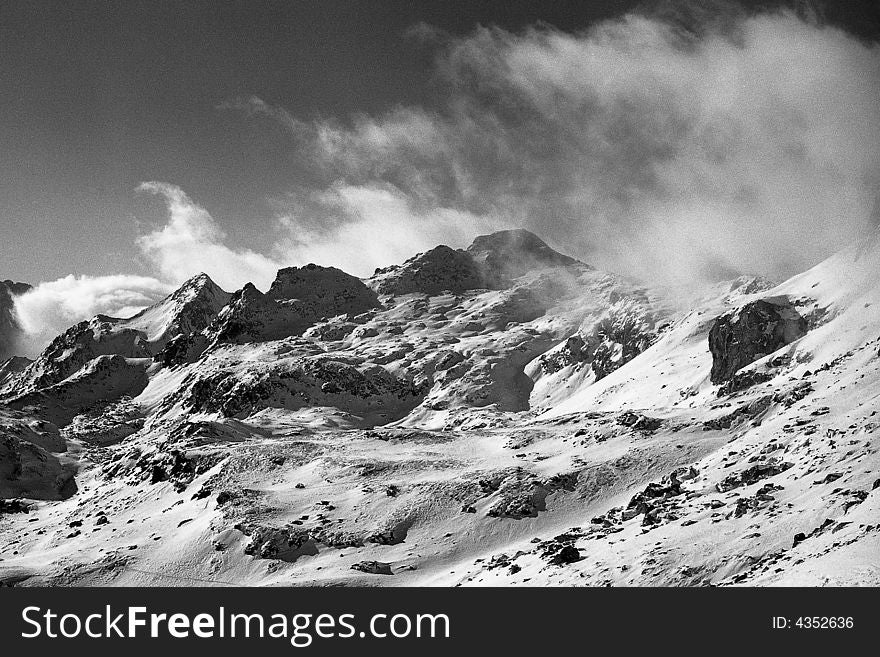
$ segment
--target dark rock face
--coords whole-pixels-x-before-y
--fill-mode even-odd
[[[228,305],[223,309],[205,333],[209,341],[238,343],[268,341],[299,335],[321,320],[341,315],[353,317],[382,306],[375,293],[359,279],[335,268],[326,268],[311,264],[301,268],[288,268],[280,270],[268,293],[263,294],[251,282],[233,295]],[[189,356],[180,356],[190,350],[188,345],[175,346],[175,354],[168,357],[171,363],[192,360]]]
[[[18,335],[21,331],[13,313],[14,297],[22,295],[31,289],[30,285],[23,283],[17,283],[10,280],[0,281],[0,360],[6,359],[15,354],[15,345]]]
[[[371,561],[362,561],[352,565],[351,569],[357,570],[369,574],[394,575],[390,564],[385,562]]]
[[[549,267],[563,267],[580,264],[576,259],[564,255],[554,250],[533,233],[522,229],[500,231],[487,235],[477,237],[466,250],[482,268],[489,287],[503,287],[506,280],[520,276],[531,270]]]
[[[748,304],[735,312],[724,315],[715,320],[709,334],[709,347],[713,357],[710,380],[717,384],[730,380],[738,370],[804,335],[808,329],[807,321],[797,312],[787,299],[776,298],[759,300]]]
[[[354,412],[378,412],[385,408],[389,416],[408,412],[421,402],[427,392],[427,386],[417,384],[405,378],[399,378],[377,365],[358,368],[350,364],[322,356],[302,358],[284,368],[243,377],[222,371],[197,379],[184,394],[187,405],[198,411],[219,412],[228,417],[242,416],[266,407],[275,407],[295,409],[310,405],[335,406]]]
[[[457,292],[488,287],[483,271],[470,253],[441,245],[429,251],[413,257],[400,266],[377,271],[377,275],[385,274],[377,286],[379,293],[397,295],[416,293],[435,295],[445,291]]]
[[[13,356],[0,363],[0,388],[2,388],[6,382],[10,381],[13,377],[26,369],[33,361],[25,357]]]
[[[277,301],[296,300],[308,307],[315,320],[343,314],[356,315],[380,307],[376,294],[359,279],[336,268],[309,264],[301,268],[292,267],[279,270],[276,278],[266,296]]]
[[[77,488],[74,478],[75,472],[73,466],[61,463],[58,458],[37,445],[10,435],[0,435],[0,498],[26,497],[31,499],[54,500],[67,499],[76,492]]]
[[[778,461],[754,465],[741,472],[732,474],[728,476],[715,486],[718,491],[723,493],[743,486],[747,486],[766,478],[774,476],[792,467],[792,463]]]

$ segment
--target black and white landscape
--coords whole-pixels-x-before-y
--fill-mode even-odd
[[[360,112],[319,105],[310,117],[252,92],[176,85],[168,94],[197,94],[211,127],[179,139],[182,153],[221,125],[261,144],[191,176],[219,177],[196,197],[159,156],[143,168],[125,166],[91,188],[94,216],[80,209],[25,231],[13,214],[44,201],[3,156],[7,186],[0,271],[0,287],[0,583],[18,586],[201,586],[205,585],[532,586],[880,585],[880,51],[866,5],[844,10],[845,3],[620,2],[564,19],[540,13],[461,17],[461,8],[405,17],[395,58],[416,47],[426,61],[424,74],[388,70],[389,77],[434,89],[434,100],[392,93]],[[260,6],[194,4],[154,10],[177,22],[200,10],[243,37],[253,24],[223,18],[234,7],[263,21]],[[36,45],[2,70],[33,73],[21,95],[47,93]],[[37,6],[4,2],[5,23],[27,36]],[[199,73],[178,64],[173,50],[153,62],[158,81]],[[356,51],[330,63],[310,62],[324,75],[356,76]],[[132,203],[110,228],[100,222],[117,185]],[[228,198],[264,196],[247,220]],[[75,46],[78,54],[112,50],[109,38]],[[87,19],[118,26],[119,5],[103,14]],[[23,116],[11,100],[0,120],[13,124]],[[357,21],[339,7],[341,28],[357,33]],[[306,21],[291,7],[270,20]],[[136,111],[118,98],[107,117]],[[176,131],[171,111],[153,129]],[[136,15],[148,41],[153,35],[139,5]],[[81,96],[64,111],[86,112]]]

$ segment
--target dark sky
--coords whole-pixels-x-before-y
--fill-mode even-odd
[[[236,243],[257,249],[273,220],[270,199],[286,192],[299,174],[295,151],[278,126],[246,121],[239,113],[216,109],[219,104],[235,98],[257,96],[302,118],[347,117],[356,112],[377,113],[399,104],[431,104],[432,49],[405,34],[420,21],[454,34],[466,34],[480,24],[518,30],[539,20],[572,31],[632,8],[638,2],[473,0],[436,2],[331,0],[272,2],[64,1],[0,2],[0,277],[37,282],[65,275],[144,271],[133,242],[146,223],[159,222],[164,208],[152,197],[134,194],[141,181],[156,180],[177,184],[215,216]],[[827,18],[862,34],[876,34],[876,14],[869,14],[874,1],[831,3]]]

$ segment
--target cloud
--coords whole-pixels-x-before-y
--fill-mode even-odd
[[[574,35],[541,26],[516,33],[485,27],[466,37],[444,39],[437,60],[438,95],[446,99],[439,108],[398,107],[381,116],[356,116],[347,121],[303,121],[252,98],[250,112],[274,117],[289,127],[299,153],[325,175],[325,186],[297,198],[285,224],[299,236],[299,251],[333,258],[332,243],[371,245],[360,254],[345,246],[340,253],[359,268],[435,242],[471,238],[487,225],[524,226],[593,264],[648,279],[675,282],[712,278],[715,272],[754,272],[780,278],[796,273],[852,241],[869,224],[880,181],[880,48],[820,23],[806,11],[751,14],[729,3],[669,3],[651,12],[633,13]]]
[[[271,258],[246,249],[232,249],[225,244],[226,235],[206,210],[192,201],[178,186],[150,181],[139,186],[139,191],[157,194],[166,202],[168,214],[166,223],[138,239],[138,244],[156,275],[150,276],[117,275],[101,276],[67,276],[54,281],[41,283],[24,295],[15,298],[14,312],[22,334],[17,338],[16,353],[35,356],[56,336],[74,324],[97,314],[104,314],[116,317],[127,317],[160,300],[184,281],[197,273],[206,272],[223,288],[234,291],[250,281],[266,290],[283,264]]]
[[[192,201],[178,186],[157,182],[148,182],[140,185],[138,190],[162,196],[167,206],[169,216],[166,224],[138,239],[139,246],[159,274],[166,280],[179,283],[200,272],[205,272],[222,287],[229,290],[238,289],[249,281],[266,290],[274,279],[277,271],[283,264],[269,257],[247,249],[233,249],[225,244],[226,234],[206,210]]]
[[[118,275],[94,277],[70,275],[53,281],[41,283],[25,294],[15,298],[14,311],[17,323],[23,332],[18,341],[17,348],[18,353],[34,356],[55,337],[77,322],[98,314],[103,314],[118,317],[128,317],[161,299],[172,290],[173,286],[151,277],[126,275]]]
[[[474,232],[490,232],[504,224],[496,218],[476,215],[450,208],[421,208],[399,189],[390,184],[354,186],[337,184],[319,194],[313,195],[298,214],[279,217],[280,226],[288,235],[276,244],[276,250],[287,255],[290,260],[302,264],[313,262],[328,266],[334,266],[356,275],[369,276],[377,266],[399,263],[418,252],[430,249],[442,243],[455,247],[464,247],[472,240]],[[328,214],[333,216],[319,222],[314,218]]]

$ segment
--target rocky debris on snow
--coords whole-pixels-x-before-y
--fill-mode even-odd
[[[520,519],[528,517],[537,517],[539,512],[546,510],[546,499],[551,493],[562,490],[571,492],[576,489],[578,475],[574,473],[558,474],[548,478],[541,479],[521,468],[517,468],[514,473],[506,477],[498,484],[487,482],[485,490],[497,493],[499,500],[486,512],[489,517]]]
[[[105,446],[117,443],[143,428],[145,419],[141,410],[127,395],[117,401],[104,405],[99,405],[95,408],[75,416],[71,422],[62,430],[61,435],[68,440],[76,438],[93,445]]]
[[[317,554],[318,550],[313,539],[307,530],[295,526],[277,527],[266,526],[249,523],[238,523],[234,528],[250,538],[244,549],[244,553],[262,559],[276,559],[289,562],[295,562],[300,556]]]
[[[351,565],[351,569],[370,574],[385,575],[393,575],[391,564],[377,561],[362,561]]]
[[[620,516],[623,521],[639,515],[643,515],[643,525],[657,524],[663,520],[673,520],[678,518],[673,512],[674,505],[668,504],[672,498],[682,495],[681,482],[678,470],[663,478],[662,483],[651,482],[642,491],[631,498],[626,508]],[[684,471],[688,476],[690,471]]]
[[[28,514],[31,509],[30,505],[20,499],[0,499],[0,515],[4,514],[21,513]]]
[[[747,497],[742,497],[737,499],[735,508],[727,517],[739,518],[747,513],[757,511],[768,505],[773,503],[776,499],[772,495],[783,487],[772,484],[763,485],[753,496]]]
[[[741,487],[750,485],[764,479],[774,476],[783,472],[792,467],[791,463],[780,461],[772,461],[765,463],[761,463],[751,466],[740,472],[729,475],[720,482],[716,484],[716,490],[723,493]]]
[[[776,373],[771,371],[746,370],[734,374],[720,385],[717,392],[717,397],[725,397],[773,379]]]
[[[579,549],[573,545],[583,534],[578,527],[556,536],[552,540],[540,541],[537,542],[536,549],[540,554],[541,558],[545,559],[549,564],[557,566],[564,566],[581,560],[582,556]]]
[[[378,365],[359,366],[331,356],[316,355],[296,359],[271,368],[256,368],[246,373],[221,370],[195,380],[182,393],[185,404],[196,411],[219,412],[228,417],[244,416],[263,408],[274,407],[294,409],[312,405],[334,407],[357,413],[387,413],[387,419],[406,412],[420,403],[427,391],[426,386],[391,374],[388,370]]]
[[[626,411],[615,418],[616,423],[634,430],[649,433],[655,431],[663,425],[662,419],[649,417],[645,415],[631,411]]]
[[[127,452],[120,452],[102,465],[102,472],[106,478],[111,479],[123,476],[153,484],[169,481],[177,492],[184,491],[193,479],[209,470],[226,456],[221,452],[205,452],[189,454],[179,449],[167,447],[143,452],[135,448]]]
[[[709,333],[709,347],[713,360],[710,376],[712,383],[719,384],[730,380],[734,374],[747,365],[802,337],[808,330],[807,321],[800,315],[789,300],[784,297],[774,297],[751,302],[731,313],[726,314],[716,319]]]
[[[711,419],[703,422],[703,426],[704,430],[727,430],[740,424],[747,421],[754,421],[762,415],[770,406],[773,401],[773,397],[769,394],[750,401],[731,412],[716,418]]]

